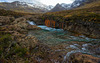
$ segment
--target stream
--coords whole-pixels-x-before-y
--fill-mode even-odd
[[[71,32],[65,31],[63,29],[59,29],[48,27],[44,25],[37,25],[37,26],[41,28],[41,30],[30,30],[28,33],[28,35],[32,35],[36,37],[40,42],[49,46],[53,46],[60,45],[61,44],[62,46],[62,44],[67,46],[64,47],[66,48],[61,48],[65,51],[66,51],[68,52],[64,55],[63,62],[64,63],[66,60],[70,55],[71,54],[78,52],[79,52],[92,55],[96,57],[100,57],[99,55],[95,55],[94,53],[89,50],[88,51],[88,46],[92,46],[93,44],[90,42],[100,42],[100,39],[96,39],[90,38],[87,37],[82,35],[78,36],[73,36]],[[31,21],[29,21],[27,22],[31,25],[36,25],[35,23]],[[58,51],[63,51],[60,49],[58,49],[54,51],[60,50]],[[73,50],[67,50],[71,48]]]

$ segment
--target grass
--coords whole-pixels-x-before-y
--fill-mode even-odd
[[[0,59],[4,59],[5,60],[9,59],[9,61],[12,57],[13,59],[13,56],[20,57],[21,58],[23,58],[27,55],[25,54],[29,51],[27,49],[20,46],[16,43],[14,43],[12,37],[11,39],[11,35],[3,32],[0,32]]]
[[[75,21],[76,20],[81,21],[85,21],[97,23],[100,23],[100,17],[99,19],[100,15],[100,8],[99,10],[100,6],[96,7],[90,8],[81,9],[67,10],[66,11],[54,12],[50,13],[52,12],[49,12],[43,15],[43,19],[45,20],[46,19],[58,21],[62,22],[61,21],[63,22],[64,21]]]
[[[16,12],[8,10],[0,9],[0,16],[9,16],[20,17],[25,15],[29,15],[26,13],[24,13]]]
[[[0,57],[5,56],[6,52],[6,50],[9,46],[11,42],[12,38],[11,40],[11,35],[10,34],[2,33],[4,32],[0,33]]]

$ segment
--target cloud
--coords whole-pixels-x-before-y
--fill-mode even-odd
[[[42,2],[43,4],[50,5],[56,5],[58,3],[68,3],[66,4],[71,3],[75,0],[0,0],[0,2],[9,2],[18,1],[31,3],[33,2],[36,3]]]
[[[56,5],[58,3],[64,3],[68,4],[73,2],[75,0],[40,0],[41,2],[47,5]]]
[[[0,2],[13,2],[14,1],[28,2],[28,3],[31,3],[38,0],[0,0]],[[39,1],[39,0],[38,1]]]

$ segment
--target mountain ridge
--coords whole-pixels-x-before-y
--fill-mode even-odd
[[[50,12],[53,12],[66,10],[70,10],[74,9],[78,7],[85,6],[83,5],[93,2],[98,1],[100,0],[75,0],[73,3],[69,4],[63,3],[59,4],[60,6],[60,8],[56,5],[53,9],[50,10]],[[60,9],[62,8],[63,8],[65,9]]]
[[[43,12],[46,12],[52,8],[54,6],[48,5],[50,6],[47,6],[41,3],[30,3],[17,1],[13,1],[15,2],[0,2],[0,7],[1,9],[10,10],[22,12],[30,12],[28,13],[37,12],[35,13],[41,12],[39,13]]]

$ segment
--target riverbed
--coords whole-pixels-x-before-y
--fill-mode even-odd
[[[100,39],[97,39],[89,38],[83,35],[78,36],[74,36],[72,32],[66,31],[62,30],[64,29],[59,29],[48,27],[44,25],[37,25],[37,26],[41,28],[41,30],[30,30],[28,33],[28,35],[32,35],[36,37],[40,42],[53,48],[53,50],[58,51],[64,51],[65,53],[65,55],[63,57],[63,62],[66,61],[66,60],[70,55],[71,54],[78,52],[80,52],[86,54],[92,55],[96,57],[100,57],[100,55],[94,54],[94,52],[91,52],[91,48],[89,51],[88,47],[93,46],[96,41],[97,44],[100,43]],[[36,25],[34,22],[29,22],[30,25]]]

